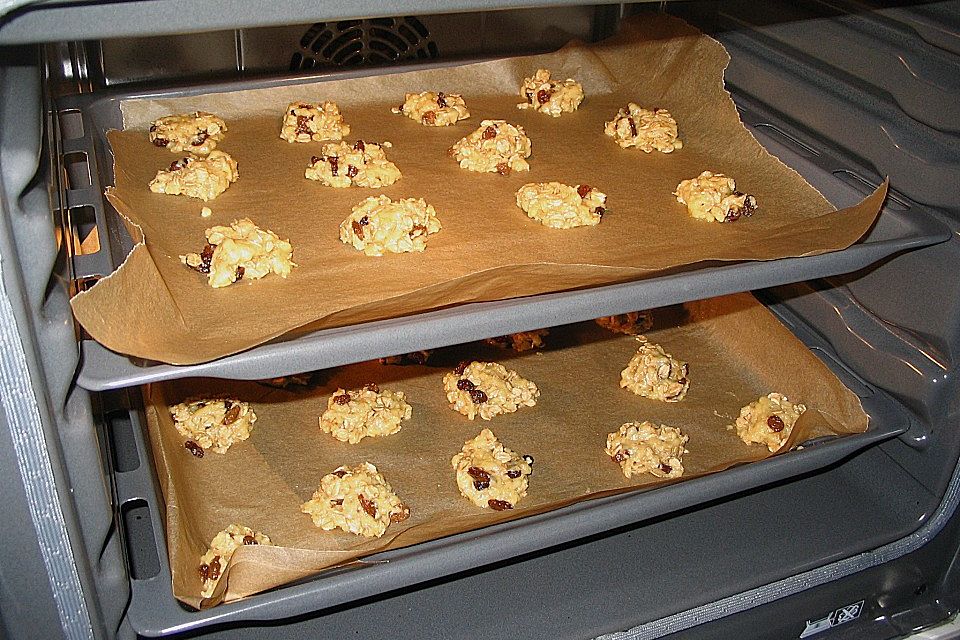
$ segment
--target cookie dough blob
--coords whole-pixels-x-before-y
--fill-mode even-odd
[[[199,156],[208,155],[224,137],[227,127],[222,119],[210,113],[198,111],[191,114],[180,114],[166,116],[153,121],[149,129],[149,141],[157,147],[164,147],[175,153],[187,152]]]
[[[571,186],[557,182],[529,183],[521,187],[516,194],[517,205],[531,218],[550,228],[566,229],[584,226],[593,226],[599,224],[606,209],[606,194],[587,185]]]
[[[612,137],[621,148],[635,147],[647,153],[655,150],[664,153],[670,153],[683,147],[682,141],[678,137],[677,123],[666,109],[655,108],[650,111],[632,102],[625,108],[621,108],[613,120],[605,123],[604,128],[605,135]]]
[[[289,104],[284,114],[279,137],[291,143],[302,143],[314,141],[333,140],[340,140],[349,135],[350,127],[344,121],[338,105],[334,102],[326,101],[318,104],[298,101]]]
[[[484,420],[489,420],[497,415],[515,412],[521,407],[533,407],[540,393],[536,385],[532,382],[523,378],[515,371],[507,369],[498,363],[473,361],[469,363],[463,363],[452,372],[443,376],[443,386],[448,401],[452,409],[472,420],[477,416]]]
[[[773,392],[754,401],[742,408],[734,426],[739,437],[747,444],[761,444],[766,446],[770,452],[776,452],[786,443],[800,415],[806,411],[806,405],[790,402],[785,395]]]
[[[680,181],[674,194],[680,203],[685,204],[691,216],[697,219],[712,222],[733,222],[744,216],[751,216],[757,208],[757,202],[754,196],[745,194],[736,190],[736,184],[734,180],[722,174],[715,174],[709,171],[704,171],[696,178]]]
[[[679,360],[664,351],[660,345],[644,341],[628,365],[621,373],[620,387],[647,398],[668,402],[679,402],[684,398],[689,386],[687,363]]]
[[[479,128],[457,142],[451,149],[451,153],[461,168],[476,172],[494,172],[505,176],[514,171],[529,171],[529,164],[525,159],[531,155],[531,141],[526,135],[522,127],[510,124],[503,120],[483,120]]]
[[[432,205],[428,205],[423,199],[408,198],[394,201],[385,195],[368,197],[353,208],[351,213],[339,226],[339,237],[341,241],[370,256],[381,256],[385,253],[423,252],[426,248],[427,235],[439,232],[442,226]]]
[[[689,438],[680,429],[664,425],[656,425],[648,421],[624,423],[616,432],[608,434],[605,451],[613,460],[619,464],[625,477],[648,473],[659,478],[675,478],[683,475],[682,456],[686,451],[684,447]]]
[[[320,486],[310,500],[301,505],[301,511],[311,516],[315,526],[328,531],[338,528],[349,533],[366,537],[382,537],[391,523],[405,521],[411,512],[401,501],[390,485],[372,463],[365,462],[353,467],[341,466],[321,479]]]
[[[558,118],[562,113],[576,111],[584,97],[583,86],[578,82],[569,78],[563,81],[551,80],[551,71],[542,68],[537,70],[533,76],[524,78],[520,90],[520,96],[526,101],[517,105],[517,109],[531,109]]]
[[[165,170],[160,170],[149,184],[150,190],[155,193],[171,195],[182,195],[206,201],[212,200],[224,192],[239,177],[238,164],[230,155],[222,151],[214,150],[205,157],[188,156],[174,162]]]
[[[213,539],[207,551],[201,556],[198,571],[202,584],[201,596],[205,598],[211,597],[224,571],[237,549],[242,546],[265,545],[272,545],[271,540],[266,535],[242,525],[230,524],[226,529],[218,533]]]
[[[187,440],[187,449],[197,456],[196,448],[189,446],[191,442],[203,450],[211,450],[220,454],[225,453],[231,445],[249,438],[257,416],[248,403],[229,399],[203,399],[178,404],[170,408],[176,430]],[[200,451],[198,457],[203,457]]]
[[[405,394],[400,391],[381,390],[376,384],[371,383],[362,388],[348,391],[340,388],[328,399],[327,408],[319,418],[320,429],[342,442],[356,444],[366,437],[375,437],[392,435],[400,431],[402,421],[410,419],[412,412],[411,406],[405,401]]]
[[[218,288],[228,286],[243,279],[256,280],[273,273],[286,278],[297,264],[292,261],[292,247],[288,241],[282,240],[270,230],[262,230],[249,219],[244,218],[233,222],[230,226],[215,226],[205,231],[207,243],[201,253],[190,253],[179,257],[183,264],[208,276],[209,287]]]
[[[313,156],[305,172],[305,178],[318,181],[327,186],[338,188],[346,188],[352,186],[375,188],[391,185],[401,178],[401,173],[395,164],[387,159],[384,150],[392,146],[389,142],[377,143],[358,140],[353,145],[343,142],[326,144],[322,147],[320,156]]]
[[[483,429],[475,438],[466,442],[459,453],[452,457],[451,463],[455,471],[457,484],[461,494],[479,507],[500,511],[513,509],[521,499],[527,494],[528,478],[532,472],[532,457],[522,456],[503,446],[489,429]]]
[[[425,126],[441,127],[453,125],[460,120],[468,119],[470,114],[463,99],[460,94],[446,94],[442,92],[425,91],[418,93],[406,93],[404,103],[398,107],[391,109],[392,113],[403,115]]]

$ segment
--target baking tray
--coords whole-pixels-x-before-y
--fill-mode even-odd
[[[639,524],[643,521],[827,467],[869,446],[900,435],[909,427],[910,418],[899,404],[882,391],[872,388],[843,366],[818,335],[794,318],[781,319],[859,398],[871,424],[865,433],[803,442],[803,449],[678,483],[578,503],[549,512],[366,557],[358,564],[326,571],[311,579],[201,611],[188,610],[173,598],[166,546],[162,495],[151,463],[115,474],[118,503],[143,505],[136,517],[141,527],[127,534],[129,544],[148,545],[153,569],[148,577],[134,576],[128,619],[139,635],[160,636],[223,623],[277,620],[342,605],[404,587],[505,560],[620,527]],[[152,460],[142,410],[138,404],[130,410],[131,432],[140,461]]]
[[[948,229],[917,206],[893,194],[888,200],[876,224],[861,241],[842,251],[812,256],[757,262],[703,263],[658,276],[620,284],[496,301],[468,304],[407,316],[317,331],[291,340],[278,340],[234,355],[201,364],[180,366],[145,361],[112,352],[93,340],[82,339],[78,385],[92,391],[102,391],[185,377],[211,377],[253,380],[281,376],[357,362],[400,353],[451,345],[502,334],[581,321],[600,316],[666,305],[855,271],[896,253],[945,241],[951,236]],[[104,187],[113,182],[113,161],[105,131],[122,127],[120,101],[125,99],[171,97],[319,81],[333,76],[320,75],[139,91],[117,92],[102,96],[77,96],[62,100],[57,107],[61,117],[71,119],[74,125],[63,127],[62,153],[86,156],[90,186],[65,190],[68,207],[88,207],[94,212],[101,245],[98,253],[74,256],[75,277],[79,279],[112,274],[133,247],[128,232],[103,195]],[[744,123],[770,152],[795,169],[837,207],[855,204],[877,186],[828,153],[791,134],[759,105],[738,104]],[[336,79],[408,70],[396,69],[359,71],[335,75]],[[71,172],[79,172],[74,161]]]

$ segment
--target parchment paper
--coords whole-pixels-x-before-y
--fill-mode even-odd
[[[460,303],[513,297],[630,280],[709,260],[764,260],[841,250],[859,239],[877,218],[886,185],[859,204],[838,212],[804,179],[766,152],[743,126],[722,81],[729,57],[720,44],[672,17],[649,17],[625,24],[619,36],[596,45],[571,44],[557,53],[392,75],[184,97],[122,102],[126,130],[108,134],[116,161],[116,185],[107,195],[118,211],[141,229],[132,232],[141,241],[118,271],[71,300],[77,319],[96,340],[118,352],[176,364],[196,363],[238,352],[307,325],[314,329],[398,316]],[[303,178],[304,168],[322,144],[290,144],[277,137],[284,106],[295,100],[337,100],[352,130],[349,138],[393,142],[389,155],[404,174],[396,184],[382,190],[329,188]],[[147,142],[146,126],[158,116],[200,109],[225,116],[230,128],[221,147],[239,160],[240,180],[210,204],[214,216],[201,219],[199,200],[151,193],[146,184],[176,156]],[[182,266],[177,256],[203,248],[205,228],[245,217],[291,241],[298,266],[286,281],[275,276],[212,291],[204,276]],[[338,241],[338,225],[359,201],[378,192],[393,197],[422,197],[435,206],[443,226],[423,253],[369,257]],[[593,185],[608,194],[608,213],[597,227],[568,230],[547,229],[524,215],[515,203],[515,191],[526,182],[554,181]],[[487,117],[523,125],[532,141],[531,171],[504,176],[463,171],[445,151]],[[761,210],[733,224],[710,224],[692,219],[671,193],[680,181],[708,169],[735,177],[739,190],[756,195]],[[602,133],[604,123],[629,101],[668,108],[678,121],[684,149],[668,154],[623,150]],[[558,118],[516,109],[520,81],[539,67],[550,68],[557,78],[575,77],[584,85],[586,98],[578,111]],[[462,93],[473,117],[452,127],[430,128],[389,112],[408,92],[430,89]]]
[[[232,522],[263,530],[281,549],[243,548],[229,569],[227,599],[235,599],[380,550],[400,547],[552,509],[581,500],[663,483],[650,476],[627,479],[603,451],[607,434],[627,421],[647,420],[679,427],[689,436],[683,480],[770,456],[765,446],[747,446],[729,429],[742,406],[774,390],[810,407],[797,424],[785,449],[813,437],[864,432],[868,424],[857,397],[748,293],[656,310],[657,325],[648,337],[690,364],[690,391],[681,403],[664,403],[639,397],[618,387],[619,375],[639,346],[633,337],[614,334],[588,322],[552,330],[545,351],[520,355],[475,343],[435,352],[428,366],[387,366],[370,362],[319,372],[315,388],[299,391],[278,390],[253,382],[186,380],[151,386],[146,391],[148,423],[167,502],[167,527],[175,597],[195,607],[200,605],[199,558],[215,534]],[[378,541],[317,529],[298,506],[314,493],[322,476],[342,464],[354,465],[366,460],[375,464],[412,512],[407,522],[392,525]],[[528,493],[513,511],[480,510],[459,494],[449,459],[484,427],[490,427],[506,446],[536,459]],[[449,408],[442,390],[442,377],[461,359],[494,359],[538,384],[542,394],[536,406],[488,421],[470,421]],[[318,429],[318,418],[336,387],[355,388],[370,381],[404,392],[414,410],[397,435],[365,439],[357,445],[342,444]],[[210,452],[199,460],[186,451],[166,408],[188,397],[220,395],[250,401],[258,417],[251,438],[220,455]],[[215,603],[225,594],[219,593],[203,606]]]

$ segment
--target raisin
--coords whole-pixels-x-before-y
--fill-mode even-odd
[[[724,222],[732,222],[737,220],[741,217],[742,213],[742,209],[730,209],[727,213],[724,219]]]
[[[510,479],[515,479],[519,478],[522,474],[522,472],[518,469],[511,469],[506,472],[507,477],[512,478]]]
[[[485,482],[489,484],[490,476],[488,472],[481,468],[474,466],[472,466],[467,469],[467,474],[475,480]]]
[[[457,381],[457,389],[464,391],[471,391],[475,389],[475,385],[468,379],[464,378]]]
[[[586,198],[592,189],[593,188],[588,185],[583,184],[578,186],[577,191],[578,195],[582,198]]]
[[[542,89],[538,91],[536,95],[538,103],[542,105],[546,103],[550,100],[551,94],[546,90]]]
[[[412,238],[416,235],[422,236],[427,234],[427,227],[421,224],[415,224],[412,228],[410,234]]]
[[[152,123],[149,129],[150,132],[155,132],[157,129],[157,125]]]
[[[211,580],[216,580],[220,577],[222,568],[220,562],[220,556],[215,556],[209,564],[209,576]]]
[[[259,544],[253,535],[245,535],[242,540],[243,545],[257,545]]]
[[[637,137],[638,133],[636,125],[634,120],[631,116],[627,118],[630,128],[632,137]]]
[[[513,509],[513,505],[506,501],[494,499],[490,499],[488,502],[489,507],[494,510],[499,511],[508,510]]]
[[[201,263],[198,266],[194,267],[199,273],[210,274],[210,268],[215,248],[212,244],[207,243],[200,254]]]
[[[444,93],[439,91],[437,99],[437,103],[440,108],[445,108],[448,106],[446,102]]]
[[[310,127],[309,129],[308,123],[311,119],[310,116],[298,115],[296,117],[296,126],[295,133],[296,135],[305,134],[311,134]]]
[[[168,144],[168,140],[161,137],[157,137],[153,140],[153,144],[158,147],[164,147]]]
[[[602,217],[603,216],[605,212],[605,208],[603,207],[596,207],[595,212],[598,216]]]
[[[469,392],[471,400],[476,404],[482,404],[487,402],[488,398],[486,393],[479,389],[474,389]]]
[[[242,266],[238,266],[236,270],[236,276],[235,281],[241,281],[244,276],[245,272],[245,268]]]
[[[210,569],[209,565],[205,564],[200,564],[198,572],[200,577],[202,581],[206,581],[210,579]]]
[[[624,461],[629,458],[629,453],[623,450],[616,453],[613,457],[613,460],[618,463],[622,463]]]
[[[311,156],[311,164],[314,164],[320,161],[321,159],[320,157],[313,155],[315,156]]]
[[[364,215],[364,216],[360,218],[358,222],[361,226],[365,226],[369,224],[369,219],[367,215]]]
[[[341,506],[343,503],[343,499],[333,499],[329,502],[334,506]]]
[[[400,512],[390,513],[390,521],[394,523],[402,522],[409,518],[410,514],[410,509],[406,505],[400,504]]]
[[[203,448],[198,444],[191,440],[187,440],[184,445],[187,450],[193,455],[198,458],[202,458],[204,454]]]
[[[338,164],[339,160],[337,156],[333,156],[328,158],[328,162],[330,163],[331,168],[331,172],[333,176],[338,176]]]
[[[357,140],[354,146],[354,150],[358,151],[362,152],[361,153],[365,151],[365,144],[363,140]]]
[[[454,370],[454,373],[459,376],[463,374],[465,370],[470,363],[469,361],[461,361]]]
[[[448,148],[446,153],[449,157],[453,157],[455,156],[457,152],[456,152],[455,148],[451,147],[449,148]]]
[[[785,427],[785,423],[780,417],[775,415],[771,415],[767,420],[767,424],[770,429],[774,432],[781,432]]]
[[[183,164],[182,166],[179,160],[178,161],[174,161],[169,165],[168,170],[168,171],[173,172],[178,170],[182,168]]]
[[[334,403],[338,405],[345,405],[349,403],[351,399],[349,393],[343,393],[345,394],[335,395],[333,398]]]
[[[346,175],[351,178],[353,178],[357,176],[359,172],[357,168],[353,164],[348,164]]]
[[[334,471],[331,473],[339,478],[342,478],[347,475],[347,471],[343,469],[338,469]]]
[[[476,490],[481,491],[487,489],[490,485],[489,480],[474,480],[473,485]]]
[[[505,162],[501,162],[496,165],[496,169],[497,173],[503,176],[507,176],[511,174],[511,169],[509,165]]]
[[[659,467],[662,472],[666,474],[670,474],[672,471],[672,467],[666,463],[662,463]]]
[[[191,146],[199,146],[203,144],[209,137],[209,135],[206,131],[202,131],[197,134],[191,141]]]
[[[749,217],[756,211],[757,207],[756,203],[756,199],[751,195],[745,196],[743,207],[742,206],[741,215]],[[743,195],[742,192],[734,192],[733,196],[734,195],[739,197]]]
[[[351,227],[356,236],[360,239],[364,238],[363,228],[358,221],[351,221]]]
[[[238,420],[240,416],[241,410],[240,405],[233,405],[226,413],[224,417],[222,422],[224,425],[228,425],[232,424]]]
[[[224,399],[223,402],[225,411],[229,411],[230,409],[233,405],[234,404],[232,400],[228,399]]]
[[[481,137],[485,140],[489,140],[495,138],[497,134],[497,129],[493,126],[487,126],[482,133]]]
[[[362,509],[369,515],[374,518],[378,517],[377,516],[377,510],[375,504],[367,499],[360,493],[358,496]]]
[[[431,125],[435,124],[436,120],[436,112],[432,111],[428,111],[422,115],[422,121],[426,124]]]
[[[378,385],[375,383],[370,382],[372,383],[368,383],[362,387],[366,390],[373,391],[371,392],[379,393],[380,389]]]

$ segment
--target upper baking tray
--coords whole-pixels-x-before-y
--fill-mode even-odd
[[[806,257],[742,263],[704,263],[658,276],[628,283],[504,300],[467,304],[403,317],[317,331],[291,340],[277,341],[211,362],[179,366],[138,360],[111,351],[92,340],[82,340],[79,385],[95,392],[164,380],[198,376],[242,379],[262,379],[336,366],[400,353],[455,344],[515,332],[585,320],[602,316],[851,272],[899,252],[944,241],[950,237],[947,228],[913,204],[895,197],[889,198],[876,224],[861,241],[842,251]],[[179,96],[323,80],[313,76],[141,91],[117,92],[102,96],[78,96],[60,101],[61,153],[75,161],[80,153],[87,157],[90,185],[66,190],[65,199],[69,207],[89,207],[95,214],[101,247],[97,253],[73,257],[77,278],[109,274],[118,267],[133,246],[124,225],[103,197],[103,188],[113,181],[113,161],[105,132],[122,127],[120,101],[131,98]],[[735,95],[744,123],[770,152],[795,169],[837,207],[852,206],[875,187],[829,152],[801,140],[756,105],[747,105]],[[389,72],[393,69],[337,74],[337,78]],[[76,163],[64,163],[66,175],[77,174]]]

